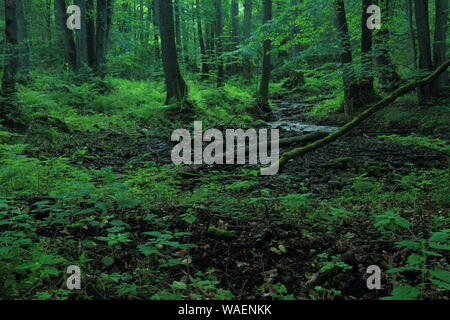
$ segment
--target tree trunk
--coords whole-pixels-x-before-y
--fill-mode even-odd
[[[221,55],[223,50],[222,35],[223,31],[222,16],[222,0],[215,0],[216,18],[215,32],[216,50],[217,72],[217,84],[219,87],[223,85],[224,75],[224,68],[222,59]]]
[[[108,0],[97,0],[97,6],[96,29],[96,58],[95,71],[100,77],[104,77],[105,73],[106,55],[107,26],[108,4]]]
[[[23,2],[22,0],[16,0],[17,12],[18,35],[19,51],[19,58],[20,72],[24,75],[26,79],[29,72],[30,60],[30,53],[28,31],[28,26],[26,18],[25,18]]]
[[[417,56],[417,52],[416,39],[414,27],[413,10],[413,0],[405,0],[406,2],[406,8],[408,23],[408,29],[410,37],[411,42],[411,46],[413,54],[413,64],[415,69],[418,69]]]
[[[297,7],[299,5],[300,1],[301,0],[291,0],[290,3],[292,9],[293,7],[293,18],[294,22],[298,17],[299,15],[299,11]],[[298,44],[294,43],[292,47],[292,56],[295,57],[300,53],[300,47]],[[292,30],[293,34],[293,38],[295,38],[295,36],[299,31],[299,29],[295,22]]]
[[[180,2],[179,0],[175,0],[174,2],[175,26],[175,35],[177,50],[178,55],[181,60],[183,60],[183,52],[181,34],[181,19],[180,6]]]
[[[435,66],[441,65],[446,59],[446,41],[447,23],[447,19],[449,11],[448,0],[435,0],[435,8],[436,12],[434,40],[433,49],[433,61]],[[444,86],[448,85],[448,72],[444,71],[434,84],[436,88],[437,93],[441,93]]]
[[[203,32],[202,27],[202,11],[200,5],[200,0],[196,0],[197,22],[197,28],[199,41],[201,57],[201,69],[202,79],[207,79],[209,74],[209,66],[207,60],[206,48],[205,45]]]
[[[270,111],[269,102],[269,87],[271,68],[271,59],[270,55],[271,47],[271,39],[265,39],[263,43],[263,55],[262,74],[260,84],[258,101],[258,105],[263,111],[268,112]],[[263,25],[272,19],[272,0],[263,0]]]
[[[378,65],[378,72],[380,77],[380,81],[382,89],[388,92],[395,90],[399,85],[401,80],[391,59],[389,52],[389,36],[390,14],[389,0],[379,0],[379,5],[381,9],[383,17],[383,22],[380,30],[376,33],[375,40],[377,48],[376,56],[376,60]]]
[[[371,15],[367,13],[367,8],[372,4],[372,0],[362,0],[361,30],[361,60],[362,66],[361,70],[360,93],[360,99],[363,104],[371,103],[376,100],[376,96],[374,88],[373,66],[372,37],[372,31],[367,26],[367,21]]]
[[[160,55],[159,36],[159,32],[158,34],[160,28],[159,25],[160,21],[159,14],[159,0],[152,0],[152,17],[154,29],[155,29],[154,34],[154,50],[156,59],[159,60],[161,56]]]
[[[16,81],[19,65],[19,55],[18,40],[19,34],[18,27],[16,2],[13,0],[5,0],[5,47],[6,59],[3,72],[2,84],[0,93],[1,97],[0,106],[0,122],[8,126],[13,126],[18,122],[19,118],[17,106]]]
[[[251,34],[252,18],[253,5],[252,0],[244,0],[244,13],[243,32],[243,36],[245,41],[249,40]],[[252,67],[251,69],[250,55],[248,52],[248,50],[244,50],[243,57],[243,73],[246,78],[249,79],[251,75]]]
[[[238,0],[231,0],[231,31],[232,51],[236,51],[238,49],[239,43],[239,21],[238,17],[239,13],[239,5]],[[238,65],[236,61],[232,61],[231,65],[230,66],[230,70],[231,74],[236,74],[238,71]]]
[[[95,69],[96,61],[96,40],[95,23],[94,0],[86,0],[86,15],[85,20],[86,20],[87,54],[87,60],[88,64],[91,69]]]
[[[344,110],[347,117],[349,119],[353,118],[355,112],[359,104],[359,90],[352,66],[352,52],[345,10],[344,1],[342,0],[336,0],[334,1],[336,16],[336,23],[338,31],[338,39],[340,43],[341,51],[340,57],[343,70],[344,101]]]
[[[61,33],[62,38],[65,52],[66,61],[72,69],[76,67],[76,47],[72,30],[68,29],[66,24],[68,17],[66,12],[67,8],[66,0],[59,0],[54,2],[55,10],[55,18],[58,26]]]
[[[416,22],[418,35],[419,57],[419,69],[423,71],[429,71],[433,69],[431,54],[431,45],[430,36],[429,19],[428,4],[428,0],[415,0],[415,8]],[[424,86],[419,89],[419,98],[421,102],[425,102],[431,98],[432,92],[432,86],[430,85],[428,86]]]
[[[86,16],[86,4],[84,0],[76,0],[74,3],[80,7],[81,19],[81,29],[76,31],[76,47],[77,69],[81,69],[85,67],[88,63],[88,46],[87,39]]]
[[[166,99],[166,103],[167,105],[171,103],[174,98],[178,104],[184,105],[187,99],[188,91],[187,86],[182,76],[180,71],[176,46],[175,39],[173,8],[172,0],[159,0],[161,41],[163,65],[167,92]]]

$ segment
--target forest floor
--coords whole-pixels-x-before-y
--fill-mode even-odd
[[[0,199],[0,230],[5,232],[0,240],[5,246],[0,262],[3,273],[0,280],[10,284],[2,294],[7,297],[21,294],[21,298],[56,299],[77,298],[172,299],[377,299],[391,295],[397,298],[450,298],[445,289],[450,245],[448,162],[442,147],[443,139],[418,135],[415,126],[400,125],[396,117],[388,114],[393,123],[387,125],[380,117],[372,119],[337,141],[289,162],[283,171],[273,176],[258,176],[257,166],[208,166],[189,176],[171,163],[170,154],[175,143],[170,142],[170,130],[143,127],[128,133],[121,129],[73,130],[68,133],[61,127],[56,134],[45,122],[43,130],[36,127],[25,134],[24,142],[32,146],[27,149],[28,158],[21,155],[22,144],[2,149],[5,159],[0,175],[6,197]],[[313,101],[280,99],[275,101],[272,119],[258,122],[259,128],[281,128],[280,137],[284,138],[318,130],[334,131],[345,122],[342,115],[334,114],[321,119],[310,114],[318,103]],[[83,291],[73,292],[64,289],[59,265],[78,264],[83,271]],[[376,264],[382,271],[382,290],[368,290],[366,268]]]
[[[340,296],[349,299],[374,299],[389,295],[391,289],[403,278],[413,282],[420,282],[421,272],[417,270],[406,271],[399,275],[383,276],[383,290],[368,290],[366,283],[366,268],[371,265],[378,265],[383,271],[404,264],[410,253],[407,248],[400,249],[393,242],[407,239],[413,241],[427,237],[433,229],[436,210],[444,216],[449,214],[427,197],[422,198],[417,195],[428,187],[426,183],[419,188],[411,186],[425,178],[411,174],[437,170],[446,171],[448,164],[445,155],[425,147],[405,145],[380,137],[389,134],[410,135],[411,128],[380,127],[380,122],[369,122],[332,144],[291,161],[283,172],[272,177],[243,176],[241,168],[234,166],[217,166],[204,169],[195,176],[177,179],[175,183],[180,190],[192,191],[214,181],[230,188],[236,201],[250,197],[252,201],[236,206],[237,211],[211,210],[205,202],[196,208],[195,223],[174,219],[170,225],[173,232],[185,231],[191,233],[183,241],[196,244],[196,249],[180,250],[181,256],[189,254],[192,260],[187,267],[181,268],[171,276],[187,283],[200,270],[214,270],[221,287],[231,291],[235,298],[244,299],[276,298],[299,299],[332,299]],[[170,165],[170,152],[173,145],[166,139],[101,131],[97,133],[81,133],[76,136],[77,145],[85,147],[93,157],[82,157],[81,165],[99,169],[110,165],[115,171],[125,173],[147,161],[154,162],[155,166]],[[319,120],[306,116],[314,104],[301,101],[276,100],[276,111],[266,127],[280,128],[282,138],[315,131],[335,131],[344,122],[341,115]],[[387,224],[385,229],[373,227],[373,207],[393,213],[388,219],[395,220],[394,207],[409,223]],[[306,193],[303,199],[292,198],[292,217],[270,201],[299,191]],[[129,225],[128,231],[135,235],[146,230],[141,221],[130,216],[121,219]],[[128,253],[114,264],[115,271],[125,272],[131,268]],[[205,298],[218,298],[211,288],[195,288]],[[345,260],[342,266],[333,261],[343,256]],[[308,281],[315,278],[315,274],[321,276],[311,286]],[[411,175],[411,181],[401,181],[401,177]],[[437,292],[426,292],[427,298],[432,298]],[[284,209],[289,211],[289,195]],[[445,264],[445,258],[441,257],[437,264]],[[227,204],[234,207],[234,200]],[[449,228],[448,222],[441,229]],[[308,211],[316,212],[313,217]]]

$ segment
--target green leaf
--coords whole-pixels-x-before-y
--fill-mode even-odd
[[[450,272],[440,269],[434,269],[436,270],[431,270],[430,273],[433,277],[437,278],[446,282],[450,283]]]
[[[184,282],[174,281],[173,282],[171,286],[173,289],[177,289],[184,290],[187,288],[186,284]]]
[[[409,285],[404,285],[402,286],[397,287],[392,291],[393,296],[399,298],[399,300],[408,300],[417,298],[420,294],[420,291],[414,287],[413,287]]]
[[[395,244],[406,247],[411,248],[417,249],[419,248],[419,244],[418,242],[410,241],[397,241],[399,242],[395,242]]]
[[[408,261],[407,259],[409,265],[417,265],[422,263],[426,261],[426,258],[422,256],[416,254],[412,254],[408,257]]]
[[[103,257],[102,260],[102,261],[104,264],[105,265],[109,267],[110,266],[114,263],[114,259],[112,257],[106,256],[107,257]]]

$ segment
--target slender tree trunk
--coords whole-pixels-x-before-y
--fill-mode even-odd
[[[299,14],[299,11],[297,7],[299,5],[300,1],[301,0],[290,0],[290,4],[293,9],[293,18],[294,20],[298,18]],[[295,57],[300,53],[300,47],[299,45],[294,43],[294,44],[292,47],[292,56]],[[293,38],[299,31],[299,29],[297,25],[295,23],[292,30],[293,34]]]
[[[182,35],[181,37],[181,15],[180,4],[180,0],[175,0],[173,6],[174,4],[175,24],[175,37],[178,55],[181,61],[183,60]]]
[[[86,4],[84,0],[76,0],[74,3],[80,7],[81,19],[81,29],[76,31],[76,43],[77,55],[76,53],[77,61],[77,69],[81,69],[88,65],[88,46],[87,39],[86,16]]]
[[[73,32],[67,28],[66,21],[67,23],[68,16],[66,12],[67,8],[66,0],[58,0],[54,2],[55,6],[55,18],[61,34],[65,51],[66,61],[72,69],[76,67],[76,48],[75,41],[73,36]]]
[[[343,69],[344,102],[344,110],[347,117],[349,119],[353,118],[355,112],[359,105],[359,90],[352,66],[352,52],[346,16],[344,2],[343,0],[336,0],[334,1],[336,16],[336,22],[338,33],[338,39],[340,43],[341,51],[340,57]]]
[[[86,15],[85,19],[86,23],[87,53],[87,57],[88,64],[91,69],[95,69],[96,61],[96,42],[95,21],[94,0],[86,0]]]
[[[166,104],[170,104],[174,98],[177,103],[184,105],[187,99],[188,89],[186,84],[181,74],[179,66],[175,40],[174,20],[173,11],[173,5],[172,0],[159,0],[161,41],[163,65],[167,92],[166,99]]]
[[[46,31],[45,38],[50,46],[51,43],[52,41],[52,36],[53,32],[52,27],[52,0],[45,0],[45,15]]]
[[[395,90],[400,84],[400,78],[393,63],[389,53],[389,27],[391,19],[390,18],[390,12],[391,12],[389,0],[379,0],[379,5],[381,9],[382,13],[383,21],[381,28],[376,34],[375,39],[377,50],[376,55],[376,59],[378,66],[378,72],[380,77],[380,81],[382,89],[388,92]]]
[[[435,10],[436,12],[434,40],[433,49],[433,61],[435,66],[441,65],[446,59],[446,46],[447,20],[449,9],[448,0],[435,0]],[[434,85],[438,94],[442,92],[443,87],[448,84],[448,72],[444,71],[439,78],[435,81]]]
[[[239,13],[239,5],[238,0],[231,0],[231,30],[232,51],[236,51],[238,49],[239,43],[239,21],[238,17]],[[238,69],[238,65],[236,62],[232,62],[230,66],[230,70],[231,74],[235,74],[240,71]]]
[[[413,10],[413,0],[405,0],[406,2],[406,8],[408,24],[408,29],[410,36],[412,52],[413,52],[413,64],[415,69],[418,69],[417,56],[418,56],[417,51],[416,39],[414,27]]]
[[[6,61],[3,72],[3,76],[1,89],[0,112],[0,121],[9,126],[14,125],[18,119],[16,101],[17,103],[16,89],[17,75],[19,66],[18,47],[19,44],[18,39],[19,35],[17,19],[17,11],[16,2],[13,0],[5,0],[5,45]]]
[[[201,67],[202,79],[206,79],[208,78],[209,70],[209,66],[207,60],[206,48],[205,45],[203,32],[202,27],[202,11],[200,5],[200,0],[196,0],[197,22],[197,28],[199,41],[201,57]]]
[[[252,0],[244,0],[244,13],[243,32],[243,36],[245,41],[249,40],[251,34],[252,20],[253,4]],[[243,57],[243,66],[244,76],[248,79],[250,78],[252,70],[251,66],[250,55],[247,51],[249,50],[244,50]]]
[[[107,13],[106,11],[107,17],[107,21],[105,41],[105,50],[107,51],[108,46],[113,23],[113,19],[114,9],[115,0],[108,0],[107,3]]]
[[[30,62],[30,50],[28,32],[28,26],[26,18],[24,12],[23,0],[16,0],[17,15],[18,33],[19,52],[19,56],[20,72],[24,75],[26,79],[29,72]]]
[[[415,0],[415,11],[417,30],[418,34],[419,56],[419,69],[425,71],[430,71],[433,69],[431,53],[430,31],[429,24],[428,0]],[[432,86],[428,85],[420,88],[419,91],[419,98],[421,102],[425,102],[431,98],[432,94]]]
[[[95,70],[97,74],[101,77],[105,76],[106,53],[107,29],[108,2],[108,0],[97,0],[97,6],[96,29],[96,61]]]
[[[159,25],[160,21],[159,14],[159,0],[152,0],[152,15],[153,25],[155,30],[154,35],[154,50],[156,59],[160,59],[161,58],[159,42],[159,33],[158,33],[160,28]]]
[[[223,60],[221,56],[223,51],[223,42],[222,35],[223,31],[222,14],[222,0],[215,0],[216,17],[215,34],[216,46],[215,44],[216,50],[217,72],[217,85],[222,87],[224,78],[224,71]]]
[[[265,39],[263,43],[263,55],[262,74],[260,84],[258,102],[258,106],[263,110],[267,112],[270,111],[269,102],[269,86],[271,70],[271,59],[270,55],[271,47],[271,39]],[[263,0],[263,25],[272,19],[272,0]]]
[[[376,96],[374,88],[373,66],[372,37],[372,31],[367,26],[367,21],[371,15],[367,13],[367,8],[372,4],[372,0],[362,0],[361,32],[361,54],[362,70],[360,86],[360,100],[365,104],[371,103],[376,100]]]

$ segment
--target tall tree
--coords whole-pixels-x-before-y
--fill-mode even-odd
[[[416,70],[417,68],[418,70],[417,57],[417,52],[416,37],[414,27],[414,21],[413,4],[413,0],[405,0],[407,17],[408,23],[408,30],[410,38],[413,57],[413,64]]]
[[[433,69],[431,53],[430,29],[429,24],[429,15],[428,0],[415,0],[415,9],[416,23],[418,35],[419,57],[419,69],[426,71],[432,71]],[[420,88],[419,91],[419,98],[422,103],[430,99],[432,94],[432,86],[428,85]]]
[[[338,40],[340,44],[340,49],[341,51],[340,58],[343,69],[344,102],[344,110],[346,115],[349,119],[353,118],[355,112],[359,105],[359,89],[352,66],[352,51],[346,15],[344,3],[344,0],[334,0],[334,3],[336,15],[336,24],[338,32]]]
[[[55,13],[55,19],[60,30],[65,52],[66,61],[72,69],[76,67],[76,47],[75,42],[72,31],[68,29],[66,24],[68,17],[66,12],[67,8],[67,4],[65,0],[54,1]]]
[[[372,38],[372,31],[367,26],[367,21],[371,14],[367,12],[367,8],[372,4],[372,0],[362,0],[361,30],[361,53],[362,71],[360,83],[360,99],[364,104],[369,103],[377,99],[376,98],[374,87],[373,67]]]
[[[17,18],[17,10],[16,1],[12,0],[5,0],[5,44],[6,62],[4,66],[1,90],[0,113],[0,121],[8,125],[14,124],[16,120],[14,114],[17,112],[16,107],[16,86],[19,63],[18,50],[18,38],[19,36]]]
[[[179,65],[176,45],[175,40],[173,5],[172,0],[159,0],[159,5],[160,25],[162,56],[166,87],[166,104],[170,104],[174,98],[177,103],[183,104],[187,101],[188,90],[187,86],[181,74]]]
[[[28,32],[28,26],[24,11],[23,0],[17,0],[16,4],[17,8],[17,15],[18,33],[19,51],[19,55],[20,71],[26,78],[29,70],[30,62],[30,50]]]
[[[383,20],[381,27],[375,34],[376,53],[376,61],[381,85],[384,90],[389,92],[395,90],[400,84],[400,77],[392,60],[390,55],[389,44],[390,32],[389,28],[391,24],[391,5],[389,0],[379,0],[379,5],[381,9]]]
[[[239,5],[238,0],[231,0],[231,34],[232,50],[234,51],[238,49],[239,43],[239,17],[238,19],[239,11]],[[238,65],[236,62],[232,62],[230,66],[230,70],[231,74],[234,74],[238,72]]]
[[[266,111],[270,111],[269,102],[269,86],[271,70],[271,59],[270,55],[271,47],[271,40],[266,38],[263,43],[263,55],[262,72],[259,91],[258,101],[258,105],[262,110]],[[272,0],[263,0],[263,24],[267,23],[268,21],[272,20]]]
[[[433,48],[433,60],[434,66],[438,66],[446,61],[446,47],[447,19],[449,11],[449,7],[448,0],[435,0],[435,28]],[[448,73],[446,69],[441,75],[434,83],[437,93],[441,92],[444,86],[448,84]]]
[[[244,0],[244,10],[243,33],[243,38],[247,41],[249,40],[251,33],[252,22],[253,6],[253,0]],[[246,78],[250,78],[251,72],[251,68],[250,55],[248,51],[244,49],[243,56],[243,65],[244,75]]]
[[[75,4],[79,6],[80,10],[81,18],[81,28],[76,31],[76,48],[77,68],[79,69],[85,67],[88,63],[88,43],[86,23],[86,4],[84,0],[75,0]]]
[[[222,33],[223,33],[222,10],[222,0],[215,0],[216,23],[215,26],[215,37],[216,45],[215,43],[216,50],[217,72],[217,85],[222,87],[224,78],[224,69],[222,57],[223,45]]]
[[[200,5],[200,0],[196,0],[197,22],[197,29],[199,41],[200,50],[201,58],[201,70],[202,78],[204,79],[208,78],[209,70],[209,66],[207,57],[203,31],[202,24],[202,11]]]
[[[86,0],[85,7],[86,5],[86,15],[85,19],[86,23],[86,28],[87,56],[88,64],[91,69],[95,69],[96,59],[96,48],[95,41],[96,43],[95,21],[94,0]]]

